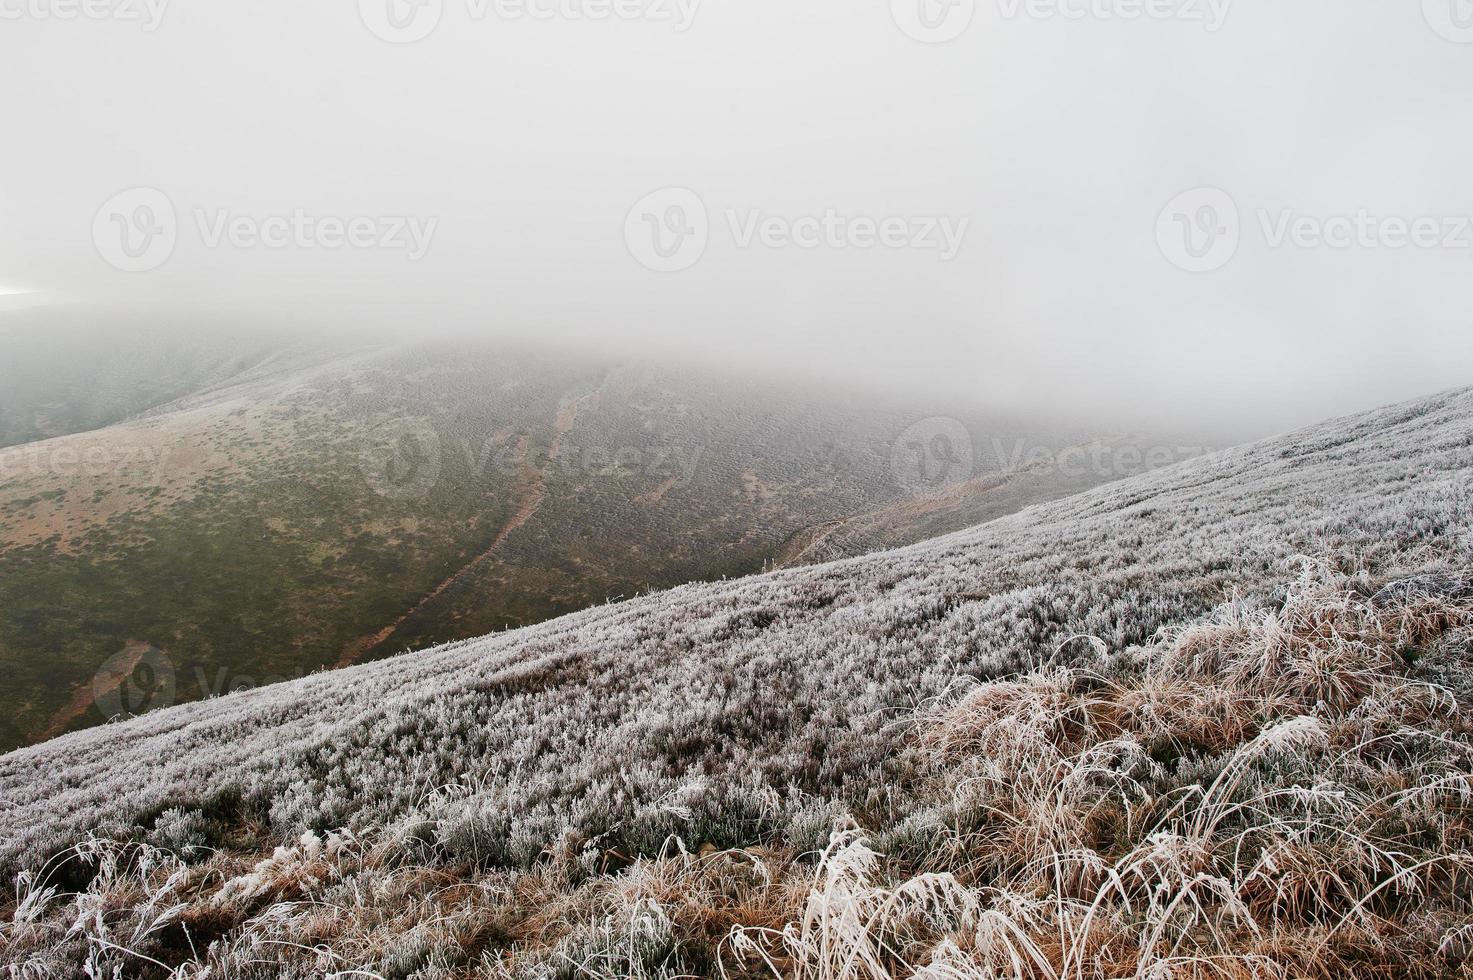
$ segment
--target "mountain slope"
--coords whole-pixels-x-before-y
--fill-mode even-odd
[[[122,835],[175,807],[228,822],[265,821],[277,830],[382,824],[411,811],[437,789],[462,782],[475,785],[473,813],[449,805],[456,820],[496,819],[498,846],[525,860],[571,825],[590,837],[614,832],[648,842],[668,825],[657,804],[699,781],[708,787],[698,813],[751,815],[745,834],[792,810],[807,793],[870,813],[904,816],[894,781],[910,763],[894,754],[890,727],[897,713],[943,693],[963,679],[999,677],[1072,653],[1068,638],[1089,634],[1114,651],[1145,643],[1163,627],[1189,622],[1235,594],[1274,598],[1295,575],[1288,562],[1298,555],[1350,556],[1380,577],[1468,567],[1473,546],[1473,390],[1356,417],[1125,481],[900,551],[728,582],[686,587],[517,631],[157,713],[12,753],[0,760],[1,826],[6,864],[68,844],[90,830]]]
[[[0,863],[21,873],[1,909],[0,960],[20,976],[131,975],[145,978],[370,976],[438,980],[551,977],[1048,978],[1451,976],[1466,973],[1473,910],[1473,417],[1473,388],[1362,415],[1082,494],[903,550],[659,594],[520,630],[74,733],[0,758]],[[168,659],[134,650],[156,675]]]
[[[223,383],[263,365],[292,345],[281,333],[222,328],[216,317],[207,326],[185,317],[136,314],[104,314],[85,306],[61,306],[0,313],[0,449],[105,427]]]
[[[763,382],[465,341],[432,341],[392,348],[339,344],[258,346],[257,341],[174,337],[168,325],[151,327],[136,359],[141,379],[172,344],[208,349],[178,378],[120,387],[103,411],[83,396],[73,415],[108,425],[0,450],[0,694],[13,709],[0,719],[0,749],[105,721],[101,705],[128,709],[103,682],[128,675],[134,648],[153,647],[172,662],[165,700],[184,701],[532,623],[639,592],[760,571],[797,532],[910,499],[913,489],[896,476],[896,439],[931,410]],[[972,417],[951,423],[978,445],[959,475],[1003,466],[988,455],[993,440],[1048,451],[1077,440],[1079,433],[1047,433],[1007,420]],[[46,398],[64,401],[68,377],[90,378],[117,350],[88,343]],[[1081,483],[1048,474],[1027,488],[1039,500]],[[905,527],[894,537],[911,542],[939,528]],[[1105,468],[1085,472],[1085,485],[1124,475]],[[66,345],[57,339],[45,348],[56,361]]]

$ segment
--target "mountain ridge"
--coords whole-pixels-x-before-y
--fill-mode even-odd
[[[924,468],[928,458],[903,457],[896,443],[909,427],[943,425],[960,462],[982,472],[1007,464],[989,457],[982,433],[1048,451],[1079,438],[1074,432],[1044,433],[985,416],[918,421],[928,410],[766,382],[466,341],[383,344],[269,344],[265,339],[191,338],[187,326],[144,323],[133,328],[140,345],[123,373],[144,387],[116,384],[56,415],[71,424],[107,419],[109,424],[0,450],[0,668],[0,691],[16,708],[0,721],[0,749],[34,740],[66,717],[75,728],[104,721],[101,711],[69,711],[100,669],[131,642],[145,642],[179,660],[176,699],[210,696],[224,670],[226,689],[536,622],[617,596],[760,570],[803,527],[875,509],[925,490],[896,468]],[[72,327],[29,354],[67,377],[90,378],[131,341],[104,328]],[[65,385],[0,392],[0,428],[35,429]],[[1080,479],[1051,472],[996,505],[1005,508],[1121,474],[1089,470]],[[885,540],[855,539],[856,551],[965,525],[971,513],[958,508],[927,525],[887,524]],[[169,375],[152,377],[176,341],[196,352]],[[62,356],[79,331],[102,345]]]

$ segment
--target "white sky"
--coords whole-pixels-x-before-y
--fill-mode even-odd
[[[151,32],[122,14],[150,15],[144,0],[86,0],[107,16],[60,19],[71,0],[1,0],[0,282],[57,296],[136,306],[187,304],[316,325],[392,323],[412,337],[442,327],[702,356],[811,376],[1133,419],[1199,420],[1251,433],[1473,381],[1473,229],[1446,248],[1473,208],[1473,42],[1451,16],[1465,0],[1235,0],[1216,31],[1187,15],[1212,12],[1207,0],[1061,0],[1076,19],[1008,0],[978,0],[969,28],[945,45],[914,41],[896,21],[917,22],[904,0],[703,0],[683,33],[664,20],[474,17],[474,0],[445,0],[436,30],[415,44],[387,44],[364,26],[398,0],[265,0],[236,4],[174,0]],[[959,255],[948,263],[933,250],[741,247],[727,217],[824,215],[855,219],[942,217],[969,222]],[[199,221],[292,214],[438,220],[423,258],[410,262],[403,249],[211,246]],[[1193,274],[1171,264],[1157,240],[1158,215],[1181,192],[1204,186],[1226,190],[1242,216],[1241,245],[1223,269]],[[699,262],[679,272],[650,272],[630,253],[625,217],[646,194],[670,186],[694,190],[709,214],[710,238]],[[114,194],[138,186],[162,190],[177,214],[177,243],[161,267],[131,274],[108,265],[94,241],[94,218]],[[1265,228],[1294,215],[1437,219],[1437,248],[1271,246]],[[1182,17],[1128,20],[1101,14],[1176,2]]]

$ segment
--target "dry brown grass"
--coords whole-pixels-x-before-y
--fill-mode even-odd
[[[883,855],[858,825],[839,826],[815,865],[785,845],[691,852],[673,837],[660,855],[634,861],[570,834],[530,870],[480,870],[448,861],[410,820],[367,837],[307,834],[269,855],[218,854],[191,865],[149,846],[91,841],[71,856],[89,869],[86,886],[68,894],[48,870],[19,879],[0,942],[10,977],[126,976],[184,978],[314,976],[378,978],[776,976],[802,980],[1179,978],[1424,977],[1468,975],[1473,937],[1473,747],[1470,704],[1417,674],[1416,659],[1437,648],[1466,654],[1473,602],[1410,592],[1391,603],[1321,566],[1310,566],[1276,609],[1234,601],[1206,621],[1161,637],[1157,645],[983,685],[920,714],[914,742],[929,762],[917,794],[935,808],[918,864]]]
[[[933,792],[949,795],[947,874],[895,879],[858,835],[835,836],[801,917],[783,931],[734,934],[730,948],[794,976],[982,978],[1440,976],[1460,971],[1473,909],[1468,884],[1473,865],[1473,748],[1451,733],[1467,729],[1469,704],[1412,676],[1407,654],[1437,644],[1469,623],[1473,608],[1440,596],[1412,595],[1390,607],[1380,606],[1321,566],[1309,566],[1280,608],[1266,612],[1233,602],[1216,617],[1168,636],[1120,674],[1050,666],[1018,680],[985,684],[923,718],[919,739],[938,772]],[[777,968],[776,949],[796,966]]]

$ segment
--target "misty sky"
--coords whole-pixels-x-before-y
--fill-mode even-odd
[[[427,0],[267,0],[246,4],[153,0],[0,0],[0,80],[6,93],[0,167],[0,291],[135,307],[185,305],[318,327],[387,323],[412,338],[443,328],[699,356],[809,376],[1137,419],[1197,420],[1262,432],[1473,381],[1473,178],[1473,6],[1462,0],[958,0]]]

